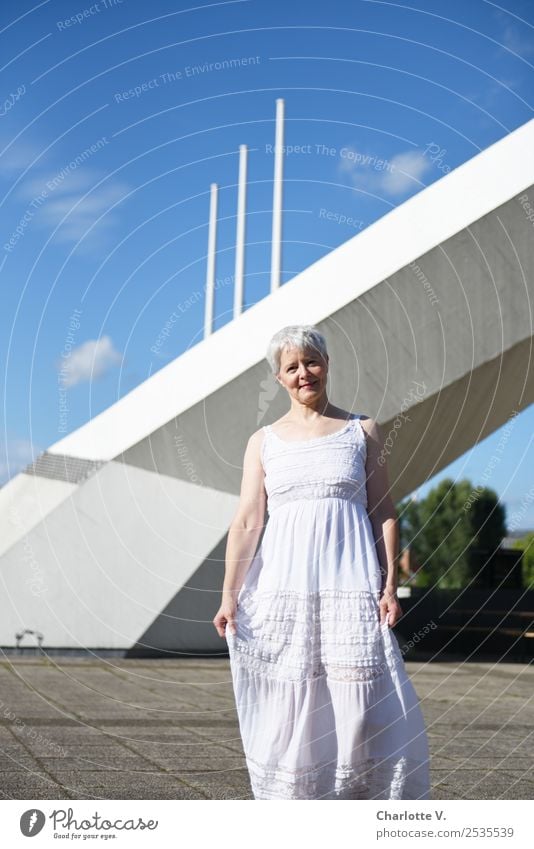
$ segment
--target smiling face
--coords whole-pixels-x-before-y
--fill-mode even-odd
[[[280,370],[277,377],[282,386],[287,389],[292,398],[301,403],[317,399],[325,392],[328,372],[328,360],[324,360],[319,352],[309,349],[302,350],[286,347],[281,354]]]

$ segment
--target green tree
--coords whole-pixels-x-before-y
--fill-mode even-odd
[[[460,588],[468,585],[473,573],[473,550],[478,548],[492,551],[497,548],[506,532],[504,511],[495,492],[487,488],[475,488],[467,479],[457,483],[448,478],[441,481],[424,499],[418,501],[404,500],[398,507],[401,530],[401,547],[410,546],[416,560],[421,566],[414,579],[414,585],[442,588]]]
[[[497,494],[488,487],[477,491],[478,496],[471,506],[469,512],[471,519],[472,546],[492,552],[499,547],[506,532],[505,510],[499,502]]]
[[[515,549],[519,549],[523,551],[522,564],[522,571],[523,585],[525,589],[534,589],[534,532],[529,532],[523,537],[515,541],[511,546]]]

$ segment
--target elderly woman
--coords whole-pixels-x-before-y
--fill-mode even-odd
[[[212,624],[227,641],[240,730],[254,799],[430,799],[428,739],[417,696],[407,675],[398,643],[390,629],[403,614],[397,596],[398,524],[391,496],[380,428],[370,417],[352,414],[330,403],[327,394],[329,360],[324,337],[312,326],[286,326],[270,342],[267,357],[277,380],[289,394],[290,409],[281,419],[252,433],[245,451],[240,501],[228,535],[222,602]],[[267,506],[269,517],[259,546]]]

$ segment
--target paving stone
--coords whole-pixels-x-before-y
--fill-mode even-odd
[[[454,757],[474,757],[479,758],[492,757],[497,759],[508,755],[515,744],[511,744],[509,740],[504,740],[497,738],[485,738],[469,739],[462,737],[462,739],[455,738],[436,748],[437,753],[443,756]]]
[[[135,751],[131,749],[130,745],[121,745],[117,742],[106,745],[103,741],[100,745],[71,745],[66,749],[64,757],[69,758],[73,758],[86,757],[104,764],[109,763],[114,763],[118,760],[122,759],[126,760],[130,759],[132,760],[139,759],[140,755]]]
[[[150,764],[145,759],[133,757],[119,757],[109,758],[107,763],[90,757],[86,758],[61,757],[53,758],[40,758],[39,762],[44,770],[55,776],[58,772],[73,771],[77,770],[94,772],[101,771],[108,780],[112,781],[114,776],[128,774],[134,774],[138,772],[158,772],[158,766]]]
[[[520,782],[516,783],[517,776],[501,770],[464,770],[444,771],[432,769],[432,787],[447,792],[451,791],[459,795],[450,798],[481,799],[493,799],[504,798],[503,794],[508,793],[507,798],[524,799],[532,798],[531,789],[527,788]]]
[[[224,776],[207,774],[197,777],[191,774],[186,777],[193,787],[200,787],[213,799],[240,800],[253,798],[248,775],[248,771],[245,769],[237,769],[230,772],[225,772]]]
[[[185,777],[193,773],[197,774],[202,773],[216,775],[222,778],[225,774],[244,767],[244,759],[243,757],[226,753],[225,756],[216,758],[211,755],[203,758],[185,757],[178,755],[174,758],[159,758],[156,762],[159,767],[167,772],[173,773]]]
[[[54,785],[47,785],[45,788],[42,784],[34,785],[24,779],[19,786],[16,781],[12,780],[9,794],[4,788],[0,787],[0,800],[32,800],[65,800],[71,801],[74,797],[65,795],[65,791],[61,787]]]
[[[35,764],[34,758],[23,749],[22,749],[7,755],[0,751],[0,784],[2,774],[21,768],[34,768]]]
[[[110,782],[107,776],[103,776],[100,772],[67,772],[57,773],[56,777],[63,786],[68,788],[76,799],[90,798],[101,799],[204,799],[209,798],[196,787],[176,781],[172,776],[164,775],[157,775],[133,776],[127,779],[123,776]]]
[[[125,799],[252,799],[233,695],[228,658],[111,659],[55,658],[53,663],[37,658],[20,658],[0,665],[0,688],[4,701],[20,724],[4,717],[0,724],[0,798]],[[406,661],[406,668],[417,690],[429,734],[433,799],[534,799],[533,757],[534,705],[529,700],[534,689],[534,667],[520,664],[464,663]],[[47,696],[49,703],[31,689],[35,687]]]
[[[133,727],[127,725],[106,729],[106,735],[102,734],[101,738],[97,745],[105,745],[107,739],[112,744],[130,746],[135,743],[152,743],[156,745],[167,745],[173,747],[180,745],[193,744],[199,740],[199,735],[188,729],[172,729],[161,727],[155,730],[153,727]]]
[[[199,738],[195,741],[190,743],[170,746],[166,743],[165,744],[150,742],[131,742],[130,745],[133,751],[146,758],[160,762],[171,760],[175,761],[181,759],[185,764],[185,761],[198,762],[204,761],[208,764],[207,768],[213,768],[213,764],[223,759],[236,758],[236,753],[224,746],[208,742],[204,738]]]
[[[47,798],[47,794],[51,794],[62,793],[61,785],[56,779],[48,775],[39,773],[37,766],[34,766],[31,771],[23,769],[14,769],[3,771],[1,776],[0,789],[6,794],[5,798]],[[57,795],[50,795],[49,798],[57,798]],[[39,793],[38,797],[33,794]]]

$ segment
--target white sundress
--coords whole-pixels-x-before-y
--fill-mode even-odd
[[[398,641],[386,622],[380,626],[379,607],[381,572],[367,510],[366,479],[366,435],[358,417],[351,417],[342,428],[331,434],[302,441],[285,442],[265,425],[262,453],[269,519],[237,598],[236,634],[226,633],[239,726],[254,799],[430,799],[428,739],[417,695],[406,672]]]

